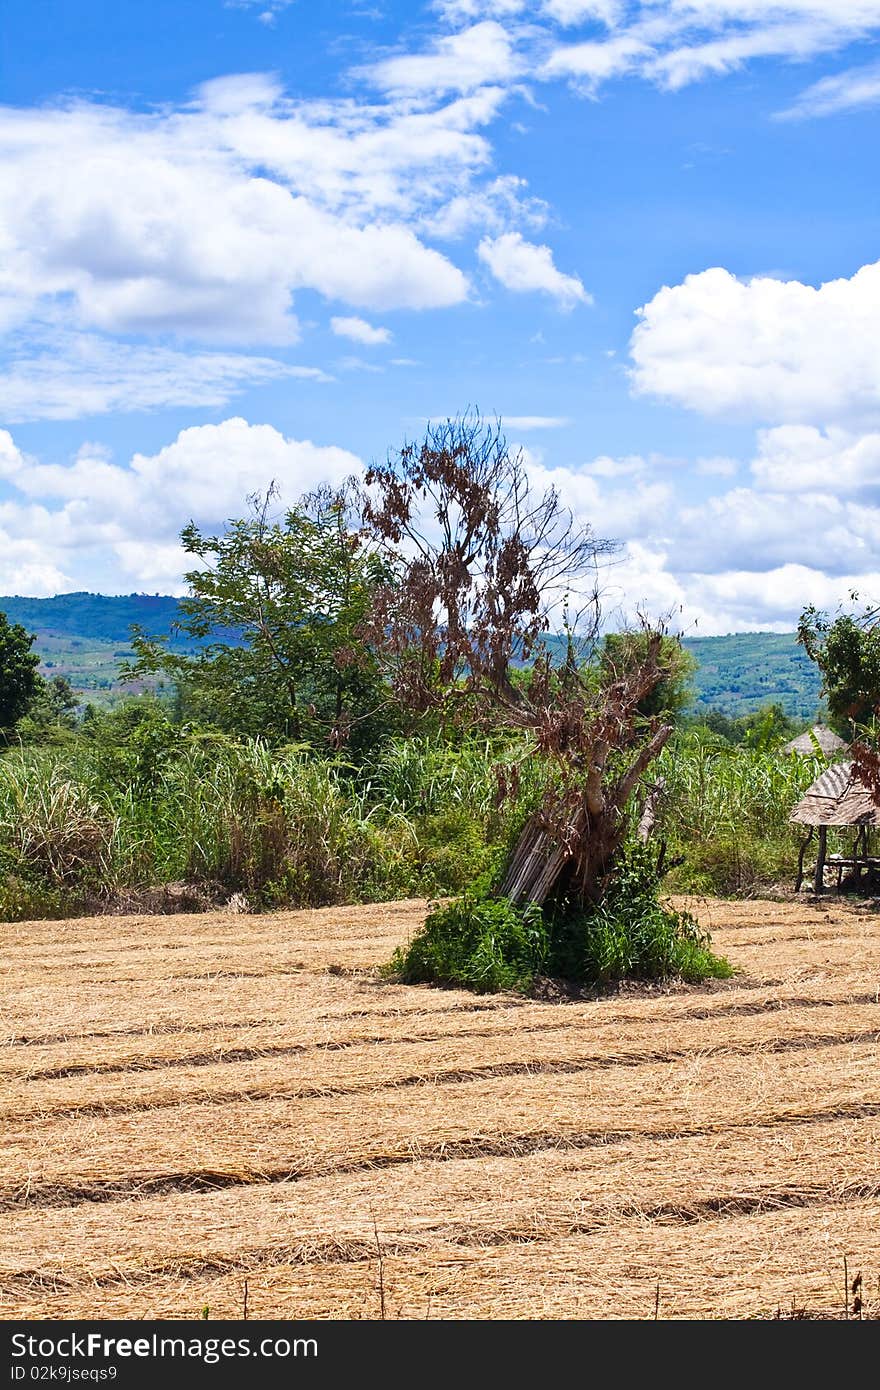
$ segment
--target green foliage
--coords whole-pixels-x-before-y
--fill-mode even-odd
[[[381,576],[374,556],[347,523],[345,497],[321,492],[272,520],[268,510],[273,494],[271,490],[262,501],[254,498],[251,516],[230,520],[222,536],[205,536],[193,522],[181,532],[182,547],[198,563],[185,577],[190,593],[180,601],[177,627],[198,650],[177,652],[164,640],[136,631],[133,642],[138,657],[129,674],[142,677],[163,674],[178,688],[178,713],[235,734],[299,740],[338,747],[349,741],[353,729],[362,743],[376,737],[370,715],[383,702],[376,667],[356,632],[369,608],[372,593]]]
[[[237,740],[216,731],[174,725],[158,701],[137,700],[111,713],[93,713],[70,746],[15,747],[0,759],[0,874],[29,886],[2,900],[7,916],[21,916],[25,897],[40,916],[40,891],[46,891],[46,915],[82,910],[84,899],[110,901],[170,883],[201,885],[211,901],[242,892],[255,908],[286,905],[305,906],[459,892],[493,859],[508,822],[489,796],[494,764],[484,748],[462,749],[459,760],[436,744],[422,745],[422,775],[414,769],[420,753],[391,742],[368,772],[339,759],[319,758],[299,744],[274,749],[261,740]],[[413,785],[405,797],[393,789],[393,770],[408,765]],[[387,789],[376,777],[383,765],[390,781]]]
[[[601,901],[587,911],[564,902],[550,912],[550,972],[566,978],[606,985],[626,979],[659,980],[678,977],[692,983],[713,977],[727,977],[732,973],[728,962],[710,952],[709,938],[692,915],[659,901],[655,852],[637,841],[627,846],[616,862],[614,874]]]
[[[693,681],[697,668],[696,658],[675,637],[663,636],[661,644],[661,661],[666,671],[664,678],[639,704],[639,712],[644,719],[662,715],[675,718],[694,700]],[[600,673],[607,678],[623,670],[631,669],[645,658],[649,637],[647,633],[633,631],[606,634],[599,655]]]
[[[682,722],[693,737],[706,739],[706,735],[714,735],[730,744],[741,745],[762,752],[775,751],[802,731],[803,723],[787,716],[781,702],[775,701],[765,703],[750,713],[736,718],[731,718],[718,710],[696,713]]]
[[[491,896],[510,847],[545,784],[546,768],[522,743],[475,740],[454,744],[440,737],[387,740],[364,762],[317,757],[302,744],[272,748],[261,740],[235,739],[214,730],[174,724],[159,701],[138,698],[110,713],[92,712],[68,742],[45,746],[13,746],[0,759],[0,917],[79,913],[86,898],[104,901],[166,883],[201,884],[218,902],[239,891],[258,907],[459,894],[471,890]],[[800,834],[787,820],[792,807],[825,764],[822,758],[787,758],[688,729],[663,754],[657,770],[665,780],[656,835],[667,842],[667,859],[681,860],[666,881],[672,890],[748,895],[793,878]],[[507,778],[520,771],[519,793],[500,807],[497,798],[498,769]]]
[[[850,734],[869,726],[880,711],[880,609],[868,608],[860,614],[841,614],[832,621],[827,615],[809,606],[801,616],[797,638],[820,669],[831,717],[848,725]]]
[[[10,623],[5,613],[0,612],[0,733],[11,730],[28,710],[39,692],[41,683],[37,671],[39,657],[31,650],[35,639],[20,624]]]
[[[20,719],[16,727],[16,739],[22,743],[37,744],[63,744],[72,741],[77,724],[78,699],[66,676],[56,675],[47,680],[42,680],[25,716]]]
[[[489,896],[485,886],[478,886],[449,905],[435,909],[408,947],[399,949],[387,969],[404,982],[462,986],[482,992],[510,989],[527,993],[538,975],[551,975],[574,982],[606,987],[625,979],[661,980],[676,977],[693,983],[712,977],[726,978],[732,973],[728,962],[710,952],[709,938],[692,915],[659,902],[655,860],[645,845],[633,844],[619,857],[614,876],[600,903],[589,909],[566,901],[540,909],[535,903],[519,907],[504,898]]]
[[[423,929],[406,948],[399,949],[390,964],[390,972],[406,983],[430,983],[469,988],[479,992],[493,992],[503,989],[527,991],[546,958],[549,944],[542,911],[533,903],[520,910],[506,899],[467,894],[448,906],[436,908],[427,918]]]

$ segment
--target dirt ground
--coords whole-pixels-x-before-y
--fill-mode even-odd
[[[376,969],[424,918],[421,901],[258,916],[223,914],[109,918],[1,925],[0,1104],[0,1314],[7,1318],[173,1318],[241,1316],[245,1292],[253,1318],[728,1318],[857,1315],[880,1305],[880,918],[875,911],[830,898],[825,902],[691,903],[737,972],[731,981],[562,1003],[389,985]]]

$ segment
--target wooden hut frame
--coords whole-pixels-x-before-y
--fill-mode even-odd
[[[851,869],[859,878],[863,870],[873,871],[880,870],[880,858],[872,858],[868,853],[868,834],[871,829],[880,827],[880,805],[857,776],[852,762],[841,762],[830,767],[813,783],[791,814],[789,822],[809,826],[809,833],[801,843],[795,891],[799,891],[804,878],[804,858],[814,833],[818,831],[817,857],[813,875],[814,889],[817,895],[823,891],[826,864],[837,869],[837,885],[839,891],[845,869]],[[827,856],[827,832],[829,827],[856,828],[857,834],[852,856]]]

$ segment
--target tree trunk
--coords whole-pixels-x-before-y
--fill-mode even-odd
[[[827,850],[827,828],[824,824],[819,829],[819,844],[814,879],[814,892],[820,896],[824,890],[824,872]]]
[[[519,905],[529,902],[541,904],[572,884],[583,901],[597,901],[610,863],[624,836],[626,823],[615,807],[593,818],[584,809],[570,825],[566,834],[558,839],[549,832],[538,817],[534,817],[525,825],[510,857],[501,889],[501,894]]]
[[[609,750],[607,744],[599,745],[585,782],[581,805],[572,814],[564,829],[556,836],[547,828],[547,815],[539,813],[531,817],[524,826],[510,856],[500,890],[501,894],[517,904],[532,902],[541,905],[560,891],[573,885],[584,902],[597,902],[601,896],[607,874],[626,833],[626,805],[646,767],[659,754],[672,732],[672,726],[664,725],[640,751],[617,782],[607,786],[602,779]]]

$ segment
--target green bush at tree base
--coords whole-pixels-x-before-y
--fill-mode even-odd
[[[693,983],[732,975],[730,963],[710,950],[710,938],[691,914],[660,902],[655,864],[650,851],[636,843],[619,855],[612,885],[600,903],[588,908],[571,899],[542,908],[533,903],[518,907],[507,899],[490,896],[486,881],[451,904],[436,908],[427,918],[422,931],[393,957],[387,972],[405,983],[430,983],[490,992],[507,989],[528,993],[538,976],[550,976],[585,984],[608,987],[624,979],[661,980],[676,978]]]

